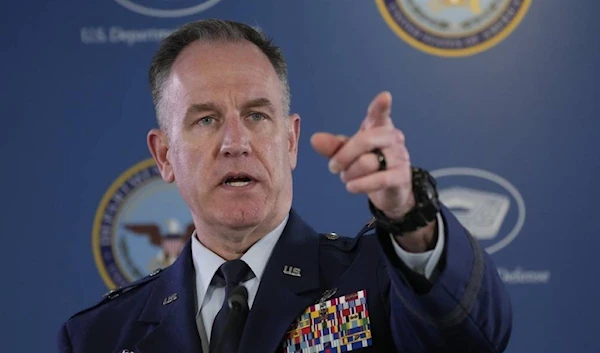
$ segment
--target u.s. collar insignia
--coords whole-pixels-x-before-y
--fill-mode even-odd
[[[297,277],[301,277],[301,268],[296,267],[288,265],[285,265],[283,269],[283,273],[287,275]]]
[[[165,305],[169,304],[174,301],[177,300],[177,293],[174,293],[164,299],[162,304]]]

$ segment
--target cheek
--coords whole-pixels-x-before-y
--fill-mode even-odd
[[[173,151],[173,167],[176,179],[183,180],[190,180],[188,179],[197,180],[199,171],[205,173],[208,169],[203,167],[203,163],[204,159],[197,148],[190,146],[182,148]]]
[[[288,143],[286,139],[278,135],[276,138],[272,138],[266,141],[266,145],[270,155],[273,160],[279,162],[277,163],[282,163],[288,159]]]
[[[186,160],[186,154],[184,150],[174,150],[172,154],[173,156],[172,161],[173,159],[173,167],[176,173],[179,173],[184,172],[187,165]]]
[[[277,177],[277,179],[285,179],[291,168],[288,142],[286,138],[279,137],[275,140],[271,139],[270,143],[267,144],[268,152],[268,160],[266,161],[270,166],[274,170],[272,171]]]

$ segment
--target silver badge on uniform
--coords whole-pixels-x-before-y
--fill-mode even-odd
[[[163,305],[166,305],[176,300],[177,300],[177,293],[174,293],[172,294],[163,300]]]
[[[287,275],[298,277],[301,277],[301,270],[300,268],[287,265],[285,265],[283,269],[283,273]]]

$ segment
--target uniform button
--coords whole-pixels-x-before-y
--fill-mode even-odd
[[[328,233],[325,235],[328,240],[337,240],[339,238],[339,234],[338,236],[337,234],[332,232],[333,233]]]

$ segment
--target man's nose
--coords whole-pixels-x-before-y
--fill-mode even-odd
[[[235,118],[227,119],[224,128],[223,138],[220,150],[221,154],[228,157],[236,157],[250,154],[251,150],[249,138],[249,133],[244,125],[242,120],[237,117]]]

